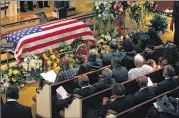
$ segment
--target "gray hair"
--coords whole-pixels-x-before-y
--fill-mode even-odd
[[[102,74],[106,79],[110,79],[112,76],[112,72],[109,68],[105,68],[102,72]]]
[[[144,58],[139,54],[137,54],[134,58],[134,63],[136,67],[142,67],[144,63]]]
[[[175,72],[174,68],[170,65],[168,65],[164,68],[163,72],[163,76],[165,77],[165,79],[173,78],[175,76]]]
[[[93,60],[97,60],[96,59],[98,55],[98,51],[96,49],[92,49],[90,50],[89,51],[88,58]]]

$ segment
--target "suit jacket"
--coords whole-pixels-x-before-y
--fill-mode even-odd
[[[135,68],[134,61],[134,57],[136,53],[135,51],[131,52],[126,52],[125,56],[124,57],[121,62],[121,66],[123,66],[127,68],[127,70],[129,70],[133,68]]]
[[[118,83],[121,83],[128,80],[128,72],[126,68],[121,66],[116,66],[118,67],[114,67],[112,70],[112,78],[116,79],[117,84]]]
[[[111,64],[111,61],[113,57],[119,57],[121,60],[124,56],[121,52],[115,51],[117,52],[112,51],[108,53],[103,53],[101,56],[101,57],[103,61],[103,65],[106,66]]]
[[[98,82],[93,85],[97,90],[102,90],[106,89],[110,87],[115,83],[116,83],[116,80],[113,78],[109,79],[105,79]]]
[[[149,86],[149,87],[144,88],[140,90],[133,95],[134,99],[134,103],[137,104],[138,104],[154,97],[155,97],[155,88],[153,86]]]
[[[89,60],[88,62],[84,63],[80,66],[78,74],[80,75],[81,74],[88,73],[86,72],[97,70],[103,67],[102,60],[100,59],[95,60],[97,61],[91,61]],[[93,74],[89,74],[87,75],[90,80],[90,84],[93,84],[97,82],[98,75],[96,74],[98,73],[91,73]]]
[[[3,105],[1,107],[1,118],[32,118],[31,108],[27,106],[22,105],[15,101],[8,101]]]
[[[111,109],[118,112],[121,112],[128,109],[129,107],[130,109],[133,105],[133,97],[130,95],[126,95],[128,96],[124,96],[116,99],[112,102],[107,103],[107,105],[102,105],[102,107],[100,109],[100,113],[99,113],[101,117],[104,117],[108,109]]]
[[[155,88],[155,91],[157,95],[162,93],[173,89],[177,87],[178,85],[179,87],[179,78],[172,78],[170,79],[166,79],[159,83],[158,84]]]
[[[57,8],[63,8],[61,7],[68,9],[69,7],[69,1],[55,1],[54,3],[54,7]]]
[[[92,86],[88,86],[90,87],[83,88],[73,92],[73,94],[77,94],[84,97],[88,96],[94,93],[96,89]]]

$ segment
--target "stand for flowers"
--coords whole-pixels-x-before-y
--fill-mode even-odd
[[[26,78],[25,83],[27,84],[31,84],[37,81],[33,80],[33,76],[32,78],[31,74],[27,74],[26,76],[25,74]]]

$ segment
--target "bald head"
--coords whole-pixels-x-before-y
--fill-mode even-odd
[[[96,59],[98,55],[98,51],[94,49],[90,49],[92,50],[89,50],[88,58],[92,60],[96,60]]]

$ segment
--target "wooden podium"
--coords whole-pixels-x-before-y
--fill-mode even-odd
[[[6,37],[7,34],[14,31],[22,29],[29,27],[35,26],[40,24],[40,18],[36,15],[26,15],[20,16],[22,15],[18,15],[16,16],[12,16],[5,20],[1,20],[1,31],[2,37]]]

